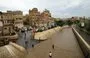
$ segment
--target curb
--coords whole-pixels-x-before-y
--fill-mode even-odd
[[[90,58],[90,46],[83,38],[75,29],[75,28],[72,27],[72,29],[75,35],[80,46],[86,58]]]

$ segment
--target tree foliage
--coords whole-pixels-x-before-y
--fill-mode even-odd
[[[66,21],[67,25],[71,26],[73,23],[71,20],[68,20]]]
[[[88,20],[85,22],[86,26],[85,24],[85,29],[88,31],[90,31],[90,20]]]
[[[63,20],[59,20],[54,22],[57,24],[55,25],[59,26],[63,26],[65,24]]]

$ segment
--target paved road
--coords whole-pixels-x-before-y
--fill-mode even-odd
[[[56,34],[49,39],[38,44],[33,48],[32,48],[28,50],[29,51],[27,57],[28,58],[49,58],[49,53],[51,50],[52,54],[52,58],[84,58],[83,54],[79,46],[79,44],[78,44],[76,39],[73,33],[71,28],[67,28],[61,31],[62,32],[57,32],[57,34]],[[52,47],[52,43],[53,44],[55,45],[55,49],[53,51]]]
[[[31,38],[31,31],[28,31],[27,33],[27,31],[23,33],[19,32],[18,35],[19,33],[19,39],[17,40],[17,44],[19,44],[19,45],[24,47],[27,48],[31,48],[33,43],[35,45],[40,42],[37,41],[32,39]],[[28,42],[26,46],[25,41],[27,41]],[[25,35],[26,33],[26,37]]]

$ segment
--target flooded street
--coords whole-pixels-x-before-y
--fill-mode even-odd
[[[32,44],[35,45],[39,43],[39,41],[32,39],[31,38],[31,31],[26,32],[28,31],[23,32],[25,33],[20,32],[18,33],[19,35],[19,39],[17,40],[17,44],[19,44],[21,46],[28,48],[32,48]],[[27,44],[25,44],[25,41],[27,41]]]

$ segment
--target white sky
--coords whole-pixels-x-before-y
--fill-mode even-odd
[[[89,17],[90,15],[90,11],[89,13],[90,9],[90,6],[89,8],[90,2],[90,0],[0,0],[0,11],[13,10],[20,10],[24,12],[24,14],[28,13],[28,10],[34,8],[35,7],[39,9],[40,12],[41,10],[41,12],[45,9],[51,10],[49,11],[51,12],[53,17],[64,17],[79,16],[85,16]]]

